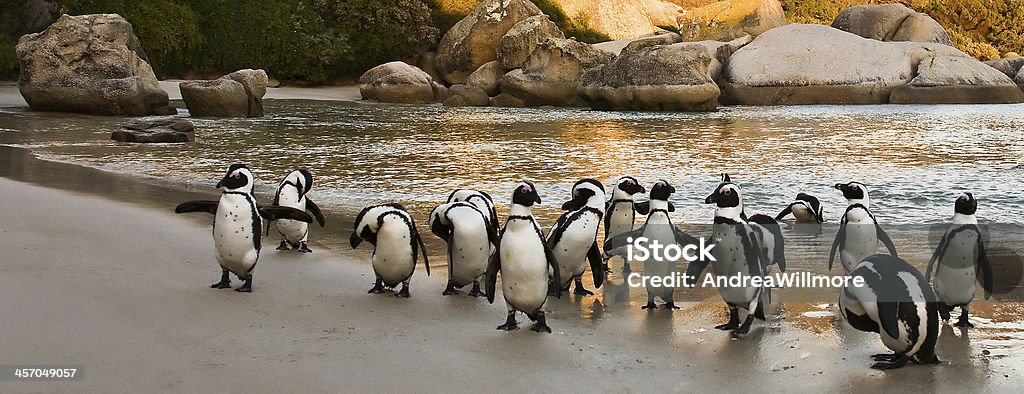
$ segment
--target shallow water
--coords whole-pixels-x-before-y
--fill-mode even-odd
[[[709,223],[714,211],[702,202],[726,171],[744,188],[748,212],[778,213],[799,191],[821,198],[828,220],[836,222],[846,203],[831,185],[856,179],[871,187],[872,207],[880,222],[888,224],[926,224],[947,222],[952,213],[952,201],[962,191],[972,191],[980,199],[979,216],[983,221],[1024,224],[1024,200],[1019,194],[1024,167],[1024,105],[729,107],[713,113],[668,113],[606,112],[572,109],[447,108],[438,106],[405,106],[340,102],[267,100],[265,119],[195,119],[198,142],[184,145],[131,145],[109,141],[109,134],[124,118],[35,113],[13,108],[0,109],[0,144],[28,147],[44,157],[90,165],[117,172],[137,173],[211,188],[230,163],[248,163],[266,193],[291,169],[304,166],[315,174],[314,196],[322,204],[356,209],[371,202],[402,201],[423,216],[455,187],[475,188],[493,194],[502,208],[516,181],[525,177],[536,183],[546,204],[537,211],[542,220],[553,219],[574,181],[589,176],[609,184],[623,174],[634,175],[648,185],[661,178],[676,185],[676,222]]]

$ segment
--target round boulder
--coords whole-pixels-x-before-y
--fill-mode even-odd
[[[496,50],[496,56],[502,67],[507,70],[511,70],[522,67],[526,60],[540,42],[548,38],[564,38],[564,33],[544,14],[529,17],[518,23],[502,37]]]
[[[516,24],[529,17],[543,14],[530,0],[484,0],[469,14],[453,26],[443,37],[438,44],[435,62],[437,72],[452,84],[463,83],[468,75],[484,64],[497,59],[496,49],[501,38]]]
[[[862,37],[884,41],[931,42],[953,46],[946,30],[928,15],[914,11],[902,4],[883,4],[881,5],[859,5],[848,8],[841,12],[832,23],[832,27],[858,35]]]
[[[359,89],[363,99],[394,103],[423,104],[442,101],[445,88],[434,81],[427,73],[416,67],[400,61],[394,61],[377,66],[365,72],[359,79]]]
[[[248,96],[243,84],[229,78],[225,77],[219,79],[181,82],[179,86],[182,98],[192,117],[246,117],[249,110]]]
[[[487,106],[489,103],[489,98],[482,88],[461,84],[457,84],[449,87],[447,98],[443,101],[443,105],[452,107],[471,106]]]
[[[185,119],[179,118],[169,118],[171,119],[151,120],[142,120],[130,122],[122,126],[120,130],[114,131],[111,136],[112,140],[120,142],[145,143],[177,143],[192,142],[195,140],[194,127],[192,123]]]
[[[241,83],[247,96],[247,117],[262,117],[264,114],[262,103],[262,99],[266,92],[267,86],[269,83],[269,79],[265,71],[261,69],[243,69],[228,74],[227,77],[237,82]]]
[[[493,61],[483,65],[475,71],[465,80],[465,84],[483,89],[488,96],[493,96],[498,94],[500,89],[499,81],[506,71],[498,61]]]
[[[705,6],[685,11],[677,19],[679,32],[684,41],[693,41],[708,40],[727,41],[747,35],[756,36],[766,31],[786,24],[786,19],[781,3],[777,0],[727,0],[709,4]]]
[[[177,113],[169,104],[167,93],[161,89],[130,23],[117,14],[92,14],[76,16],[63,15],[42,32],[22,36],[16,47],[20,68],[19,91],[33,110],[75,112],[103,115],[165,115]]]
[[[580,78],[585,71],[612,61],[614,55],[584,43],[569,39],[549,38],[539,44],[522,68],[507,73],[501,80],[501,92],[510,94],[523,100],[527,106],[582,106],[586,104],[577,94]]]

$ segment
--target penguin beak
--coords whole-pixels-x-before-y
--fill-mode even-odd
[[[353,232],[350,237],[350,244],[353,249],[357,248],[362,241],[357,232]]]
[[[566,211],[570,211],[579,209],[583,207],[586,203],[589,198],[595,194],[589,190],[584,189],[578,191],[574,194],[573,199],[568,201],[563,204],[561,208]]]
[[[223,187],[223,180],[219,181],[216,185],[216,188],[219,189]]]
[[[717,203],[719,194],[717,191],[708,196],[705,200],[705,204],[710,204]]]
[[[843,184],[838,183],[834,185],[834,188],[838,190],[843,191],[846,186],[847,185]]]
[[[535,198],[535,203],[538,204],[542,204],[542,201],[538,193]]]

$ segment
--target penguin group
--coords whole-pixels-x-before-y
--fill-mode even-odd
[[[549,297],[560,298],[567,290],[580,297],[594,295],[581,281],[589,268],[595,289],[604,285],[612,256],[623,256],[623,276],[633,272],[625,251],[632,240],[642,237],[668,245],[696,245],[700,241],[674,224],[670,218],[676,207],[669,200],[677,189],[663,179],[652,184],[646,201],[638,198],[648,191],[635,177],[622,176],[608,193],[600,181],[588,177],[575,182],[557,220],[546,233],[533,215],[533,207],[543,203],[535,183],[524,180],[514,185],[507,218],[500,224],[494,199],[480,190],[456,189],[430,212],[427,222],[430,232],[446,243],[448,281],[442,295],[456,295],[469,285],[468,296],[483,296],[492,304],[496,297],[499,277],[508,315],[498,330],[514,330],[520,327],[515,315],[522,311],[533,323],[531,330],[550,333],[544,308]],[[925,275],[899,257],[895,246],[870,209],[868,187],[857,181],[833,185],[848,201],[828,257],[830,271],[837,256],[848,277],[863,279],[864,286],[845,286],[839,291],[838,313],[855,329],[877,333],[892,353],[874,355],[874,369],[898,368],[909,362],[924,364],[939,362],[935,352],[939,321],[949,321],[953,308],[961,308],[956,325],[969,329],[968,310],[975,296],[975,283],[981,282],[986,300],[992,295],[992,272],[976,217],[977,201],[972,193],[964,193],[955,199],[953,221],[932,255]],[[175,213],[202,212],[212,213],[215,256],[222,274],[212,288],[231,288],[230,273],[244,282],[236,291],[252,292],[253,271],[260,254],[265,220],[275,222],[282,239],[278,249],[308,253],[309,222],[325,223],[321,210],[307,195],[312,187],[312,175],[306,170],[294,170],[281,181],[271,206],[261,206],[253,195],[255,180],[247,166],[234,163],[216,186],[223,191],[218,201],[190,201],[177,205]],[[772,270],[786,271],[785,246],[780,221],[792,214],[797,223],[822,224],[825,220],[819,199],[802,192],[776,216],[746,213],[743,189],[725,173],[720,181],[703,202],[714,206],[711,258],[690,261],[684,277],[697,279],[711,265],[713,276],[768,276]],[[399,203],[368,205],[357,214],[349,244],[355,249],[364,241],[374,247],[370,258],[375,280],[369,293],[392,291],[398,297],[410,297],[410,283],[421,255],[427,276],[430,270],[425,244],[411,213]],[[735,339],[748,333],[755,319],[765,320],[772,301],[771,286],[721,286],[718,290],[728,309],[728,321],[714,328],[729,331]],[[642,309],[658,309],[657,299],[669,311],[676,309],[673,287],[646,286],[647,302]],[[643,261],[644,274],[664,276],[678,271],[676,262]],[[887,254],[879,254],[879,243],[885,246]],[[597,239],[603,228],[604,242]],[[638,217],[646,217],[637,227]]]

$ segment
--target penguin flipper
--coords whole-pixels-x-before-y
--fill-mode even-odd
[[[900,338],[899,329],[899,314],[900,302],[889,301],[889,302],[877,302],[879,322],[882,329],[892,338]]]
[[[199,200],[195,200],[193,201],[187,201],[176,206],[175,211],[178,214],[190,212],[204,212],[212,214],[216,214],[219,201]]]
[[[896,249],[892,241],[885,231],[876,222],[875,224],[877,237],[886,247],[891,255],[895,257],[898,257]]]
[[[683,247],[687,245],[695,245],[699,243],[699,240],[692,236],[688,234],[673,224],[672,227],[674,238],[678,246]]]
[[[450,242],[453,228],[450,224],[446,224],[443,219],[442,214],[435,209],[435,211],[431,213],[429,220],[429,226],[432,233],[442,239],[446,242]]]
[[[986,253],[980,231],[978,234],[977,248],[978,252],[977,261],[978,266],[977,269],[982,272],[980,276],[984,293],[985,300],[988,300],[991,296],[993,289],[993,275],[991,266]]]
[[[325,227],[325,218],[322,212],[316,203],[307,197],[306,200],[306,205],[305,207],[308,212],[310,212],[317,221],[321,227]]]
[[[790,205],[783,209],[775,218],[777,220],[781,220],[787,216],[792,213],[792,208],[793,204],[790,204]]]
[[[423,240],[419,233],[416,229],[414,224],[411,224],[412,228],[412,235],[415,239],[419,247],[419,251],[423,257],[423,261],[425,269],[427,276],[430,276],[430,267],[425,245]],[[416,250],[413,250],[413,254],[414,264],[415,266],[416,254]]]
[[[628,239],[631,238],[635,239],[640,237],[643,235],[645,228],[641,226],[640,228],[627,232],[622,233],[609,239],[604,243],[603,248],[605,254],[612,255],[625,256],[626,254],[625,248],[629,245]]]
[[[846,222],[847,221],[843,220],[837,233],[834,241],[831,248],[828,264],[829,271],[833,270],[832,269],[836,251],[844,246],[845,240],[846,226]]]
[[[645,202],[640,202],[634,203],[634,210],[638,213],[639,213],[643,215],[648,215],[650,211],[650,202],[648,201],[643,201]]]
[[[750,217],[751,222],[765,230],[773,236],[772,256],[768,256],[771,263],[777,265],[783,273],[786,271],[786,266],[784,248],[784,241],[781,228],[777,221],[769,216],[761,214],[756,214]]]
[[[301,221],[306,223],[310,223],[314,220],[309,214],[304,211],[289,207],[279,206],[273,206],[269,207],[258,207],[258,211],[261,217],[270,220],[287,219]]]
[[[490,257],[485,275],[484,287],[486,296],[489,303],[493,304],[495,296],[497,275],[501,268],[500,261],[500,250],[496,250],[496,252]]]
[[[542,242],[544,249],[547,261],[552,270],[552,278],[555,278],[556,281],[561,279],[559,265],[557,259],[548,243]],[[561,298],[561,291],[556,293],[556,298]]]
[[[675,207],[673,203],[669,202],[668,203],[668,212],[675,212]]]
[[[605,278],[604,265],[602,254],[595,241],[589,249],[587,255],[587,259],[589,262],[594,282],[595,288],[600,288],[603,284]]]
[[[930,258],[928,264],[925,275],[926,280],[930,279],[931,277],[934,266],[934,263],[938,260],[939,256],[943,253],[948,242],[951,232],[949,229],[942,237],[937,247]],[[937,269],[936,272],[937,275]]]

